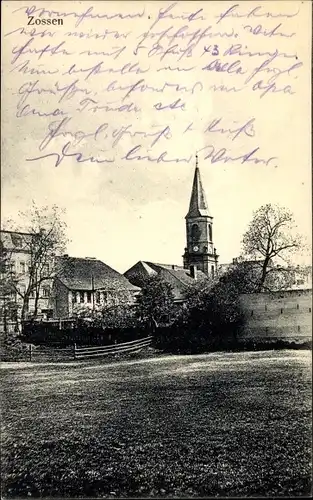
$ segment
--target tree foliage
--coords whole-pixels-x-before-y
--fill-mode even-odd
[[[146,277],[137,299],[137,313],[139,318],[145,325],[156,326],[160,323],[168,323],[172,321],[173,315],[175,310],[173,289],[172,286],[158,275]]]
[[[97,303],[93,309],[83,304],[76,304],[73,310],[73,316],[81,320],[87,320],[94,326],[98,326],[102,328],[124,328],[135,327],[138,323],[135,307],[133,303],[130,303],[128,294],[119,293],[115,300],[109,302],[101,305]]]
[[[267,204],[262,206],[254,212],[253,218],[249,225],[248,229],[243,237],[243,260],[250,261],[251,269],[254,269],[255,277],[256,291],[258,292],[270,290],[278,284],[284,287],[288,278],[288,274],[287,267],[290,266],[291,258],[295,251],[299,252],[304,247],[303,238],[296,231],[295,221],[291,212],[285,208],[270,204]]]
[[[233,330],[233,326],[236,325],[240,317],[239,297],[240,291],[234,278],[238,276],[231,270],[219,279],[211,283],[211,287],[206,284],[204,288],[196,290],[197,300],[195,300],[194,294],[187,298],[188,321],[189,329],[200,332],[208,337],[222,337]]]
[[[235,274],[232,269],[218,279],[202,281],[196,283],[189,288],[186,295],[186,300],[179,316],[174,323],[174,327],[172,332],[164,332],[163,337],[163,341],[166,349],[183,352],[205,352],[209,350],[222,347],[234,342],[242,325],[243,319],[239,298],[240,294],[235,278]]]

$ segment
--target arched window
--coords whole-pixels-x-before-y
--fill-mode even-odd
[[[213,265],[212,264],[211,269],[212,278],[214,278],[215,274],[215,270]]]
[[[209,239],[211,243],[212,241],[212,227],[213,226],[209,225]]]
[[[201,232],[199,228],[198,224],[193,224],[191,230],[191,237],[193,241],[197,241],[199,239]]]

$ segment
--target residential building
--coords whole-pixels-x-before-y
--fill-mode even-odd
[[[288,290],[308,290],[312,289],[312,266],[308,265],[304,265],[302,266],[298,265],[290,268],[290,272],[292,275],[292,283]]]
[[[269,284],[271,291],[287,290],[307,290],[312,289],[312,266],[307,265],[299,266],[301,265],[293,266],[291,265],[279,266],[272,264],[271,267],[272,272],[271,273],[272,282]],[[245,260],[241,257],[239,258],[234,258],[231,263],[220,264],[218,267],[218,272],[220,276],[231,270],[236,266],[241,266],[248,271],[256,284],[261,275],[263,263],[263,259]]]
[[[32,290],[28,301],[27,311],[25,318],[33,317],[36,309],[36,319],[63,318],[71,316],[75,310],[83,305],[90,308],[97,306],[113,303],[123,300],[132,303],[140,289],[133,285],[122,275],[104,263],[94,258],[74,258],[64,255],[44,264],[46,276],[51,276],[51,278],[43,280],[39,287],[39,294]],[[29,270],[32,258],[33,245],[31,240],[36,236],[29,233],[13,231],[1,231],[1,250],[2,260],[0,298],[0,320],[2,331],[5,315],[7,324],[11,319],[7,313],[10,304],[10,311],[17,311],[15,323],[21,316],[25,293],[28,289],[30,280]]]
[[[71,317],[81,308],[95,309],[101,306],[116,304],[121,302],[134,303],[136,296],[139,292],[140,288],[130,283],[127,278],[103,262],[95,258],[88,257],[84,258],[78,258],[65,256],[58,258],[58,264],[62,269],[55,279],[53,287],[54,305],[54,317],[63,318]],[[69,265],[63,265],[65,260]]]
[[[1,310],[3,310],[8,302],[15,302],[17,310],[20,314],[22,307],[25,293],[28,289],[30,280],[29,269],[32,258],[33,241],[36,236],[29,233],[15,231],[1,230],[0,234],[1,248],[1,259],[3,263],[1,271],[2,284],[5,279],[5,287],[1,287],[0,295],[1,305]],[[30,294],[27,315],[31,316],[34,312],[37,300],[37,314],[42,317],[51,317],[53,310],[51,300],[52,280],[48,279],[42,282],[39,287],[38,293],[33,289]],[[48,262],[44,264],[47,277],[49,274],[49,266],[53,266],[52,262]]]

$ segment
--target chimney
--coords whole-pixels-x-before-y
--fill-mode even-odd
[[[193,279],[197,280],[197,266],[195,265],[191,265],[190,268],[190,275]]]

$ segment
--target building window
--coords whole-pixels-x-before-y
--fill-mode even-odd
[[[191,230],[191,237],[193,241],[197,241],[199,239],[201,232],[198,225],[197,224],[193,224]]]
[[[90,291],[87,291],[87,302],[90,303],[91,303],[92,299],[92,295]]]
[[[79,292],[80,302],[81,303],[85,302],[84,301],[84,293],[85,292],[81,291]]]
[[[30,292],[30,298],[35,298],[35,291],[33,288]]]
[[[209,239],[211,243],[212,241],[212,227],[213,226],[209,225]]]
[[[16,247],[17,247],[21,248],[22,246],[22,238],[21,236],[16,234],[12,234],[11,236],[13,245]]]
[[[20,272],[24,274],[25,272],[25,262],[20,262]]]
[[[214,279],[215,272],[214,267],[212,264],[211,269],[212,276]]]
[[[100,293],[98,290],[96,293],[96,298],[95,296],[96,300],[96,303],[99,304],[100,304],[101,300]]]
[[[48,298],[50,295],[50,288],[48,287],[43,287],[42,291],[42,295],[44,298]]]
[[[75,291],[72,291],[72,303],[77,303],[77,296]]]

